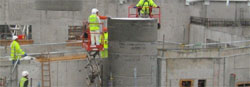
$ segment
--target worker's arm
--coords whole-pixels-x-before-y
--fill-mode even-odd
[[[136,6],[137,7],[141,7],[144,2],[144,0],[140,0]]]
[[[98,17],[102,20],[105,20],[109,17],[105,16],[100,16]]]
[[[16,50],[19,55],[24,55],[25,53],[20,47],[20,46],[17,42],[15,45]]]
[[[88,18],[88,24],[90,21],[90,15]]]
[[[150,5],[154,7],[158,7],[154,2],[153,0],[149,0]]]
[[[26,81],[25,82],[23,87],[28,87],[29,83],[28,85],[28,80]]]

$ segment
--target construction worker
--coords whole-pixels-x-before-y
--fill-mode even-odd
[[[91,43],[92,47],[94,45],[100,45],[99,39],[100,35],[100,26],[102,26],[98,23],[101,23],[100,19],[97,14],[98,14],[98,9],[94,8],[93,8],[91,13],[92,13],[89,17],[88,19],[90,32],[91,39]]]
[[[19,83],[19,87],[28,87],[29,84],[28,77],[29,74],[28,71],[23,71],[22,74],[22,78],[21,78]]]
[[[103,31],[104,32],[102,36],[101,34],[101,38],[103,38],[102,45],[103,43],[104,49],[102,52],[101,50],[101,58],[107,58],[108,56],[108,33],[107,28],[104,28]]]
[[[19,58],[20,60],[22,56],[27,56],[27,54],[21,49],[19,44],[18,41],[18,37],[17,36],[13,36],[12,39],[13,40],[11,44],[10,43],[11,51],[11,56],[12,64],[16,64],[15,63]],[[17,64],[20,64],[20,62],[19,60]]]
[[[156,5],[153,0],[140,0],[136,6],[135,8],[138,8],[138,11],[140,15],[144,17],[148,17],[151,13],[152,12],[152,8],[149,7],[155,7],[159,8],[160,7]]]

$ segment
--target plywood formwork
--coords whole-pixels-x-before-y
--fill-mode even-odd
[[[11,44],[12,40],[0,40],[0,46],[9,46]],[[33,44],[35,42],[32,40],[19,40],[19,44],[22,45]]]
[[[44,62],[51,61],[49,62],[58,61],[73,60],[77,60],[86,59],[87,57],[87,55],[85,54],[78,54],[76,55],[65,56],[59,57],[49,57],[51,58],[43,57],[39,57],[38,56],[37,61],[42,62]]]

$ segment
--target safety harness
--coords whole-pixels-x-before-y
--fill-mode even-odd
[[[140,10],[143,10],[141,9],[143,8],[145,3],[147,2],[149,6],[150,7],[151,7],[149,1],[148,0],[144,0],[143,4],[142,4],[142,8],[141,8],[139,9],[138,10],[140,16]],[[149,11],[148,13],[146,9],[145,11],[147,12],[144,12],[144,14],[149,13]]]

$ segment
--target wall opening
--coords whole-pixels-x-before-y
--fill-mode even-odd
[[[250,87],[250,82],[242,82],[244,83],[239,83],[238,82],[237,87]]]
[[[69,26],[68,33],[68,40],[82,40],[81,36],[83,35],[83,27],[81,26]]]
[[[191,79],[187,80],[180,80],[180,87],[193,87],[193,80],[189,80]]]
[[[198,87],[206,87],[206,80],[198,80]]]
[[[30,25],[0,25],[0,40],[11,40],[13,35],[20,36],[21,36],[23,37],[19,39],[26,40],[31,40],[32,38],[32,26]]]

